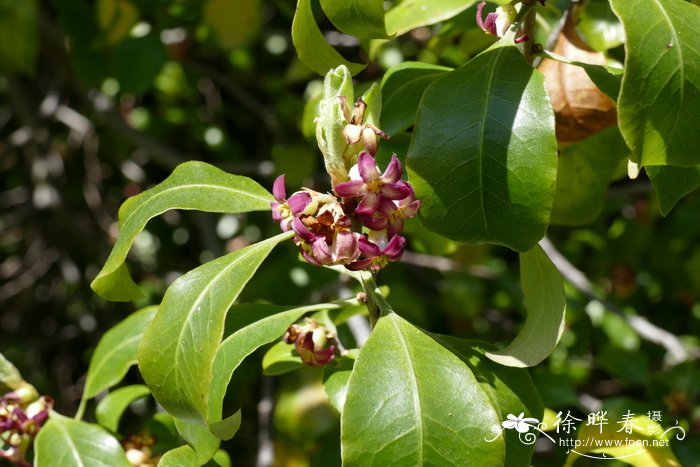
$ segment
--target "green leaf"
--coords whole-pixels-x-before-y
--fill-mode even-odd
[[[258,304],[249,305],[239,305],[233,308],[230,317],[239,322],[234,326],[238,329],[223,341],[217,352],[214,362],[212,371],[213,377],[209,389],[208,402],[209,400],[207,420],[211,431],[222,439],[229,439],[234,435],[229,432],[227,421],[231,417],[222,419],[223,403],[227,388],[235,370],[245,358],[257,349],[281,337],[289,327],[307,313],[320,310],[340,308],[336,304],[320,304],[297,308]]]
[[[176,418],[175,423],[176,428],[181,437],[193,448],[196,454],[198,465],[203,465],[214,457],[220,446],[221,440],[215,436],[208,430],[206,426],[196,423],[186,421]]]
[[[336,363],[324,366],[323,379],[324,389],[328,396],[330,402],[338,411],[342,413],[346,398],[349,380],[351,375],[358,352],[350,352],[344,356]]]
[[[617,127],[611,127],[578,143],[562,148],[559,159],[556,192],[550,220],[551,224],[568,225],[587,225],[596,219],[602,210],[607,194],[607,188],[620,163],[629,156],[629,152],[621,136]]]
[[[415,115],[424,91],[433,81],[451,69],[446,67],[418,62],[405,62],[391,68],[385,73],[381,83],[382,99],[381,129],[391,135],[407,129],[415,122]]]
[[[143,336],[138,353],[139,369],[157,401],[172,414],[187,421],[204,421],[207,413],[208,401],[206,397],[212,377],[212,365],[223,335],[226,313],[259,266],[277,244],[292,237],[292,233],[284,233],[236,251],[200,266],[176,280],[167,290],[155,317]]]
[[[68,418],[52,412],[48,421],[39,432],[34,442],[35,456],[34,465],[41,467],[81,467],[85,466],[96,467],[130,467],[120,443],[104,429],[96,425]]]
[[[391,35],[400,35],[418,27],[429,25],[452,18],[475,3],[474,0],[442,0],[438,2],[426,0],[404,0],[386,13],[386,26],[387,32]]]
[[[102,297],[114,301],[128,301],[142,298],[142,293],[130,277],[124,262],[131,245],[150,219],[171,209],[196,210],[223,213],[234,213],[269,210],[272,196],[257,183],[246,177],[228,174],[206,163],[192,161],[179,165],[165,181],[142,193],[126,200],[119,210],[120,233],[110,255],[102,269],[91,285],[92,289]]]
[[[99,393],[113,386],[121,381],[131,366],[136,363],[138,345],[145,330],[156,314],[157,306],[151,306],[133,313],[121,322],[106,332],[99,342],[94,352],[89,365],[83,395],[84,400],[94,397]]]
[[[345,64],[353,76],[364,69],[366,65],[347,61],[334,49],[327,43],[317,25],[313,13],[310,0],[298,0],[297,7],[292,25],[292,40],[302,63],[312,71],[323,76],[331,69]]]
[[[287,373],[298,369],[303,366],[303,362],[294,349],[294,344],[288,344],[284,341],[280,341],[274,345],[266,352],[262,362],[263,374],[272,376]]]
[[[674,165],[688,167],[700,165],[700,115],[697,111],[700,106],[700,47],[697,39],[700,35],[700,8],[682,0],[642,0],[631,2],[624,0],[610,0],[613,10],[623,23],[626,36],[625,74],[618,103],[618,119],[622,133],[632,151],[633,160],[642,166],[653,165]]]
[[[542,74],[528,65],[516,47],[506,45],[487,50],[463,66],[435,80],[425,92],[419,108],[407,161],[409,177],[421,202],[420,219],[427,228],[450,239],[475,243],[487,242],[505,245],[519,251],[530,250],[544,234],[549,219],[556,183],[557,149],[554,128],[554,115],[545,88]]]
[[[164,454],[158,463],[158,467],[186,467],[199,465],[197,455],[193,449],[188,445],[184,445],[169,451]]]
[[[0,5],[0,69],[12,71],[17,71],[27,74],[34,75],[39,48],[38,13],[38,0],[9,1],[5,0]]]
[[[470,341],[449,336],[434,336],[436,340],[456,355],[468,365],[499,416],[499,420],[505,421],[509,414],[517,415],[524,412],[526,417],[532,417],[542,420],[544,411],[543,403],[527,369],[507,367],[496,363],[485,357],[484,343]],[[529,467],[535,444],[529,445],[519,440],[519,433],[514,430],[506,430],[502,432],[505,437],[506,447],[506,457],[504,465],[510,467],[520,466]]]
[[[250,41],[259,28],[261,21],[261,5],[259,0],[208,0],[204,3],[203,12],[203,18],[213,30],[221,46],[227,49],[231,49],[243,46]]]
[[[362,39],[385,38],[389,37],[386,31],[384,19],[384,4],[383,0],[347,0],[343,1],[331,0],[321,0],[320,3],[325,13],[332,23],[341,31],[345,33]]]
[[[113,433],[118,433],[119,422],[123,413],[134,401],[150,394],[150,390],[145,385],[133,385],[123,387],[111,392],[98,403],[95,413],[97,421],[99,424]]]
[[[11,390],[15,390],[29,385],[24,380],[15,366],[0,352],[0,383]]]
[[[532,250],[520,254],[520,269],[522,286],[527,314],[526,320],[521,330],[512,342],[503,350],[495,352],[487,352],[486,356],[492,360],[503,365],[515,367],[525,367],[537,365],[550,355],[556,346],[564,330],[566,305],[563,282],[560,274],[540,246],[535,246]]]
[[[645,169],[650,180],[655,189],[660,207],[660,211],[663,216],[667,216],[680,199],[700,187],[700,165],[695,167],[653,166],[647,166]]]
[[[472,465],[477,458],[480,465],[502,465],[505,457],[505,442],[499,437],[489,444],[484,440],[494,438],[492,427],[500,424],[498,414],[467,365],[437,342],[391,311],[380,318],[370,337],[361,351],[350,379],[341,418],[341,434],[343,463],[352,466],[419,465],[459,466]]]

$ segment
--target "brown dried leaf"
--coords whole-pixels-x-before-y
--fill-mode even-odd
[[[539,67],[545,76],[545,84],[555,112],[557,139],[559,143],[574,143],[584,139],[616,123],[617,119],[615,103],[598,89],[581,67],[545,59]],[[579,36],[569,15],[553,51],[572,60],[597,65],[606,65],[605,55],[588,47]]]

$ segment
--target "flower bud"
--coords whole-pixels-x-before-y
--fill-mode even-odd
[[[314,320],[307,318],[304,323],[300,325],[296,324],[291,326],[284,337],[284,341],[290,344],[294,344],[297,353],[304,364],[311,366],[322,366],[331,362],[335,357],[337,346],[337,342],[335,336],[325,327]]]

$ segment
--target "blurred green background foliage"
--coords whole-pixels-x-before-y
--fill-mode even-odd
[[[97,297],[89,287],[115,240],[117,208],[125,199],[163,180],[178,163],[202,159],[232,173],[250,176],[269,188],[275,176],[286,172],[288,188],[303,184],[323,192],[330,188],[313,134],[313,115],[322,79],[299,63],[290,35],[294,4],[283,0],[0,0],[0,349],[42,393],[54,396],[58,412],[71,415],[77,409],[89,357],[101,335],[135,309],[132,304],[109,303]],[[568,283],[567,329],[553,356],[531,371],[547,408],[584,415],[603,406],[612,414],[663,410],[665,427],[678,420],[690,435],[673,449],[685,466],[700,459],[700,371],[695,361],[700,343],[700,196],[685,197],[665,219],[660,214],[657,200],[645,175],[633,181],[621,174],[607,190],[601,214],[583,227],[550,226],[550,242],[590,281],[591,291]],[[460,245],[431,234],[414,219],[407,226],[409,249],[404,262],[381,273],[394,308],[409,321],[432,331],[505,344],[517,333],[523,310],[515,253],[501,247]],[[229,397],[245,411],[239,435],[225,445],[241,465],[255,465],[261,440],[271,435],[278,465],[338,465],[339,415],[327,402],[320,383],[320,371],[312,368],[273,379],[259,374],[262,351],[237,370],[239,384]],[[276,232],[268,214],[222,215],[171,211],[149,223],[130,256],[130,271],[148,294],[137,306],[158,304],[167,286],[185,270]],[[473,6],[449,20],[384,41],[362,41],[338,32],[314,5],[324,38],[352,61],[370,63],[356,78],[362,84],[380,80],[388,67],[410,60],[454,67],[462,64],[493,41],[475,26]],[[276,250],[245,289],[242,301],[263,300],[279,304],[305,304],[356,292],[335,274],[300,262],[291,243]],[[610,20],[607,2],[593,2],[582,31],[591,44],[621,57],[620,25]],[[405,156],[410,128],[383,145],[378,158],[382,167],[393,150]],[[564,450],[542,445],[535,454],[534,465],[563,465]],[[135,405],[125,423],[137,431],[148,406]],[[555,21],[568,2],[549,2],[544,14]],[[655,325],[647,336],[633,325],[639,317]],[[256,407],[268,398],[275,402],[274,416]],[[124,384],[141,382],[138,373],[132,369]]]

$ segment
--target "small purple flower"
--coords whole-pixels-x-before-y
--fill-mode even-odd
[[[289,199],[286,199],[285,179],[285,175],[281,175],[275,179],[273,186],[273,195],[277,201],[271,201],[272,214],[273,220],[280,223],[281,231],[288,231],[293,218],[302,214],[311,209],[315,210],[312,205],[312,198],[309,193],[302,191],[295,192]]]
[[[312,233],[299,218],[294,218],[292,225],[292,229],[297,235],[296,240],[299,245],[302,256],[310,263],[319,266],[324,265],[347,264],[357,259],[360,255],[360,251],[358,247],[358,240],[359,234],[351,232],[347,230],[337,230],[332,234],[332,238],[329,245],[326,236]]]
[[[383,268],[390,262],[394,262],[400,260],[406,244],[405,238],[399,235],[394,235],[388,243],[386,230],[381,232],[371,232],[369,237],[361,237],[358,242],[363,258],[345,266],[351,270],[361,270],[369,268],[373,271],[377,271]]]
[[[304,324],[293,324],[284,335],[284,341],[289,344],[294,344],[296,352],[300,357],[303,363],[310,366],[322,366],[331,362],[335,357],[337,346],[336,336],[326,328],[314,320],[307,318]]]
[[[499,37],[503,37],[515,20],[517,16],[517,12],[512,4],[505,4],[497,8],[495,12],[488,13],[485,19],[483,19],[483,12],[486,2],[482,1],[477,7],[476,20],[479,27],[488,34]]]
[[[355,211],[358,215],[372,215],[377,209],[382,198],[393,200],[400,200],[406,198],[410,193],[410,187],[405,183],[399,183],[402,172],[402,167],[396,155],[392,155],[391,160],[384,173],[380,174],[374,158],[368,152],[363,152],[358,159],[358,163],[350,171],[351,181],[338,184],[334,187],[336,193],[343,198],[363,197]]]
[[[385,199],[381,199],[378,207],[374,215],[370,216],[362,216],[363,225],[372,230],[388,230],[388,238],[399,234],[403,231],[405,220],[415,217],[420,206],[420,201],[415,199],[415,195],[412,187],[407,182],[398,182],[404,183],[408,186],[410,193],[406,198],[396,201]]]

